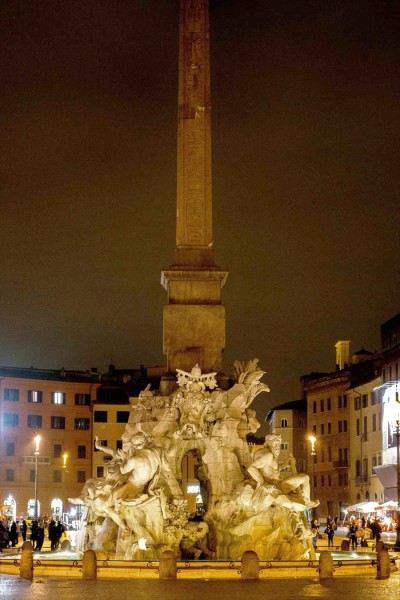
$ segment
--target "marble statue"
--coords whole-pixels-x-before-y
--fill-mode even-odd
[[[310,487],[308,475],[297,472],[294,458],[290,454],[291,475],[284,477],[287,464],[279,461],[281,442],[280,436],[268,435],[262,448],[253,454],[245,436],[257,431],[260,425],[251,404],[259,393],[270,390],[261,380],[264,374],[255,360],[245,363],[235,362],[233,368],[233,385],[227,390],[218,389],[216,373],[203,374],[196,364],[190,372],[177,370],[177,389],[169,396],[160,396],[147,388],[133,401],[131,414],[122,437],[122,449],[114,451],[95,440],[95,447],[110,457],[105,477],[88,479],[79,497],[69,501],[86,505],[83,546],[122,559],[151,559],[159,557],[164,550],[171,550],[184,559],[213,558],[238,560],[246,550],[255,550],[261,559],[290,559],[313,558],[311,538],[305,511],[319,504],[310,500]],[[204,514],[190,514],[182,483],[182,463],[190,453],[196,454],[197,474],[202,487]]]

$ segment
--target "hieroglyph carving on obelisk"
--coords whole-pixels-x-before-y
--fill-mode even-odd
[[[211,165],[211,126],[210,81],[209,21],[207,0],[181,0],[179,21],[179,89],[177,183],[176,259],[177,264],[186,264],[198,261],[200,253],[202,263],[213,264],[212,253],[212,198]]]

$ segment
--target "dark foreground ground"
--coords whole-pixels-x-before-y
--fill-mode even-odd
[[[395,600],[400,598],[400,574],[394,573],[389,580],[379,581],[372,577],[341,577],[322,584],[316,579],[276,579],[269,581],[244,582],[240,581],[190,581],[186,580],[170,581],[148,580],[104,580],[90,581],[47,578],[37,578],[32,582],[26,581],[14,576],[0,575],[0,600],[7,600],[217,600],[248,600],[252,598],[256,600],[282,600],[313,599],[336,600],[354,598],[365,600]]]

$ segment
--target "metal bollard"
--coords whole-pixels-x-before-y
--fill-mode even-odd
[[[377,579],[386,579],[390,577],[390,573],[391,567],[389,555],[388,551],[383,548],[378,551],[377,556]]]
[[[97,575],[97,560],[95,551],[91,550],[86,550],[83,555],[82,562],[82,577],[85,579],[96,579]]]
[[[161,555],[159,562],[159,579],[173,580],[177,578],[177,572],[176,557],[174,552],[170,550],[165,550]]]
[[[331,552],[327,551],[321,551],[319,561],[319,579],[326,579],[333,578],[333,560]]]
[[[29,580],[33,580],[33,554],[32,543],[29,541],[25,541],[22,547],[20,563],[20,577]]]
[[[253,551],[247,551],[242,555],[241,566],[241,579],[246,580],[250,580],[259,579],[259,559],[257,553]]]

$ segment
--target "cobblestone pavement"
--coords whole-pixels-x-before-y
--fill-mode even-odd
[[[90,581],[55,578],[37,578],[30,582],[14,576],[0,575],[0,600],[109,600],[118,597],[124,600],[197,600],[202,596],[208,600],[244,600],[249,597],[272,600],[298,600],[308,598],[313,599],[336,600],[340,597],[361,598],[365,600],[375,600],[382,597],[395,600],[400,597],[400,574],[394,573],[389,580],[379,581],[370,576],[337,578],[322,584],[316,579],[279,579],[248,582],[215,580],[217,581],[193,581],[183,580],[179,581],[139,580],[104,580]]]

